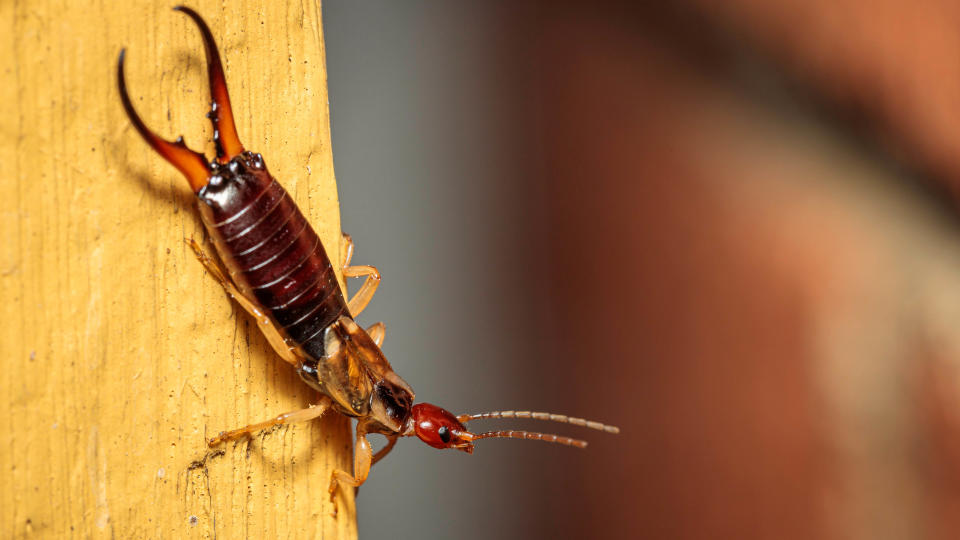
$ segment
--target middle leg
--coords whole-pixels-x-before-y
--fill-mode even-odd
[[[383,322],[377,322],[367,328],[366,331],[367,333],[375,343],[377,346],[382,348],[385,337],[385,326]]]
[[[208,446],[213,447],[226,442],[248,436],[254,432],[263,430],[276,425],[307,421],[317,418],[323,414],[330,406],[330,401],[328,397],[323,397],[318,404],[309,407],[305,409],[298,410],[282,414],[272,419],[262,422],[249,425],[241,428],[223,432],[208,441]]]

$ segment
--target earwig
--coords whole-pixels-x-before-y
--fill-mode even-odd
[[[503,411],[456,417],[444,409],[428,403],[413,404],[414,390],[394,371],[380,349],[385,336],[382,322],[363,330],[354,320],[368,304],[380,281],[380,274],[373,266],[350,266],[354,246],[349,236],[344,233],[345,253],[340,263],[344,277],[366,277],[360,288],[348,302],[340,287],[331,262],[319,238],[283,187],[271,176],[261,155],[245,150],[237,132],[220,56],[210,29],[198,13],[182,5],[173,9],[188,15],[199,28],[205,48],[212,105],[208,116],[214,127],[215,158],[209,162],[204,155],[188,148],[181,137],[171,143],[149,130],[133,108],[124,77],[125,50],[120,52],[117,68],[118,86],[123,108],[137,132],[158,153],[182,173],[196,196],[200,215],[220,262],[206,254],[196,240],[188,241],[202,265],[243,309],[255,318],[274,350],[295,369],[304,381],[321,394],[316,404],[308,408],[286,413],[266,421],[222,433],[207,442],[212,447],[272,426],[315,419],[330,410],[357,419],[353,473],[335,469],[328,490],[333,501],[339,485],[359,486],[366,480],[371,466],[389,453],[399,437],[415,436],[428,445],[441,449],[452,448],[471,453],[477,440],[489,438],[517,438],[537,440],[584,448],[587,442],[557,435],[522,431],[493,431],[473,434],[463,425],[468,421],[487,418],[525,418],[561,422],[618,434],[618,428],[591,421],[548,413]],[[374,455],[367,434],[383,434],[389,442]]]

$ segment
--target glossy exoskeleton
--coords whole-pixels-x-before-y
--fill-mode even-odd
[[[221,264],[206,254],[195,240],[189,242],[201,262],[234,300],[253,316],[277,353],[294,367],[306,383],[321,393],[316,404],[306,409],[290,412],[260,423],[222,433],[208,442],[211,447],[274,425],[316,418],[330,410],[357,419],[353,472],[333,471],[329,490],[333,498],[339,485],[359,486],[367,478],[370,467],[390,451],[400,436],[415,436],[433,448],[453,448],[472,453],[476,440],[495,437],[533,439],[580,447],[586,442],[556,435],[521,431],[469,432],[463,424],[479,418],[527,418],[558,421],[616,433],[616,427],[555,414],[511,411],[456,416],[437,406],[425,403],[414,405],[414,390],[394,372],[380,349],[385,333],[382,322],[363,330],[354,320],[370,301],[381,275],[372,266],[351,266],[352,240],[345,234],[346,250],[341,265],[344,277],[367,277],[357,293],[347,302],[322,242],[282,186],[271,176],[261,155],[246,151],[238,138],[220,57],[210,29],[196,12],[182,5],[175,9],[189,16],[199,27],[205,47],[212,106],[208,116],[213,123],[216,158],[211,161],[186,146],[181,138],[173,142],[162,139],[147,128],[134,109],[126,87],[123,70],[125,51],[120,52],[117,70],[119,89],[123,107],[137,131],[153,149],[183,173],[197,198],[197,205]],[[383,434],[389,443],[374,455],[367,434]]]

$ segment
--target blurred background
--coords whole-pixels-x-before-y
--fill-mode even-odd
[[[334,152],[345,230],[355,237],[357,263],[378,265],[385,278],[362,323],[387,322],[386,355],[422,399],[460,413],[508,409],[547,410],[618,424],[620,436],[537,422],[487,421],[482,427],[518,426],[588,438],[588,450],[512,440],[483,441],[472,456],[402,441],[358,493],[361,538],[706,538],[947,539],[960,535],[960,213],[960,151],[960,5],[942,0],[913,5],[842,0],[627,2],[326,2],[324,12]]]

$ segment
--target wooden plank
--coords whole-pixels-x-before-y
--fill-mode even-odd
[[[228,444],[222,454],[208,452],[204,439],[220,431],[305,406],[317,397],[273,351],[252,320],[229,300],[193,257],[183,240],[204,235],[187,183],[137,136],[121,109],[114,73],[120,47],[127,47],[127,77],[134,104],[151,127],[168,138],[183,133],[189,144],[212,155],[203,49],[196,26],[166,5],[2,2],[1,10],[0,66],[2,70],[0,130],[0,295],[0,357],[4,367],[0,385],[0,425],[5,441],[0,447],[0,536],[156,538],[275,538],[356,537],[353,497],[346,495],[335,518],[326,493],[332,467],[348,468],[351,449],[348,420],[338,416],[258,434],[251,442]],[[190,4],[207,19],[221,48],[241,138],[249,149],[263,153],[270,169],[295,198],[327,246],[340,246],[338,203],[332,163],[320,3],[245,1],[238,5],[203,0]]]

